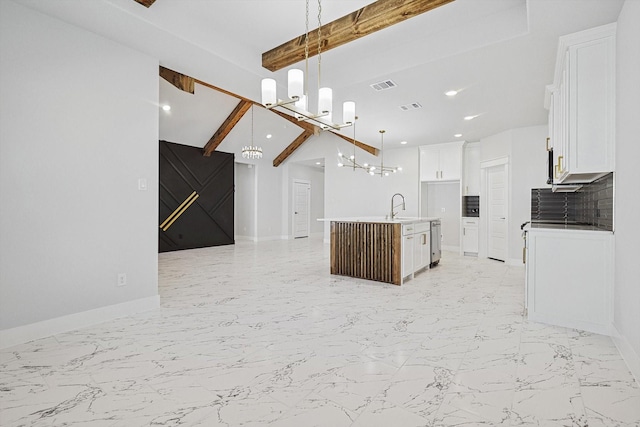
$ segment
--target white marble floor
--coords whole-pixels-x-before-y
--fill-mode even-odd
[[[328,246],[314,239],[255,243],[160,254],[160,281],[161,309],[62,334],[0,351],[0,426],[295,426],[365,427],[460,426],[640,426],[640,390],[609,337],[527,322],[523,317],[524,268],[445,253],[439,266],[423,273],[401,287],[329,276]]]

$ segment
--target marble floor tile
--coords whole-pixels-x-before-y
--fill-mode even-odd
[[[524,316],[524,268],[445,252],[439,266],[421,273],[401,287],[329,274],[329,247],[319,239],[250,243],[159,254],[159,309],[0,350],[0,426],[87,426],[91,427],[184,426],[270,426],[401,427],[490,426],[640,426],[640,390],[609,337],[530,322]]]

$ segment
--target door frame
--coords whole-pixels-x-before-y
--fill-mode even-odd
[[[307,185],[309,189],[307,201],[307,227],[308,233],[306,237],[310,237],[311,233],[310,225],[311,211],[311,193],[312,189],[311,182],[308,180],[293,178],[292,181],[292,193],[291,212],[290,210],[291,220],[291,238],[296,239],[295,232],[296,192],[295,189],[297,183]]]
[[[489,233],[488,232],[488,204],[489,206],[488,197],[489,193],[487,175],[487,170],[494,167],[500,166],[504,166],[504,170],[506,177],[505,181],[506,219],[506,254],[504,262],[507,263],[509,257],[510,225],[509,227],[510,215],[510,192],[509,158],[508,156],[480,162],[480,187],[481,191],[479,235],[479,247],[478,258],[487,258]]]

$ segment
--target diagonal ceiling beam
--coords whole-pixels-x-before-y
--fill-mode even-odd
[[[322,40],[322,51],[324,52],[398,23],[448,3],[455,0],[379,0],[360,9],[331,22],[321,26]],[[262,54],[262,66],[271,71],[277,71],[305,59],[305,33]],[[317,28],[309,31],[309,46],[318,47]],[[317,49],[310,49],[309,57],[317,56]]]
[[[322,131],[319,127],[307,122],[298,120],[294,117],[282,112],[278,111],[272,108],[270,111],[299,126],[308,131],[313,132],[316,136]],[[356,140],[355,143],[356,146],[376,156],[380,155],[379,154],[379,150],[376,148]],[[353,139],[341,134],[334,132],[330,132],[339,137],[352,144],[354,143]]]
[[[304,130],[287,148],[284,149],[273,161],[273,166],[277,167],[283,162],[309,138],[315,134],[312,131]]]
[[[189,93],[194,94],[195,82],[193,78],[169,69],[164,67],[160,66],[160,76],[173,85],[179,89]]]
[[[355,144],[357,147],[362,149],[366,151],[375,156],[379,156],[379,149],[376,148],[356,140],[356,141],[349,137],[338,133],[332,132],[335,135],[343,139],[351,144]]]
[[[133,0],[140,4],[148,8],[156,1],[154,0]]]
[[[298,121],[295,117],[274,109],[269,110],[274,113],[296,125],[300,127],[306,131],[311,132],[315,135],[319,135],[321,131],[319,127],[305,121]]]
[[[253,104],[251,101],[241,100],[206,144],[203,149],[203,155],[208,157],[221,144],[224,139],[231,131]]]

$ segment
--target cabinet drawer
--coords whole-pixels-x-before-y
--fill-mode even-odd
[[[414,232],[416,233],[420,233],[428,231],[430,231],[430,222],[422,222],[414,224]]]
[[[403,225],[402,228],[402,234],[403,236],[410,235],[415,233],[415,229],[414,224],[409,224],[407,225]]]
[[[463,218],[463,226],[469,226],[473,227],[473,226],[477,227],[479,225],[479,221],[480,220],[476,219]]]

